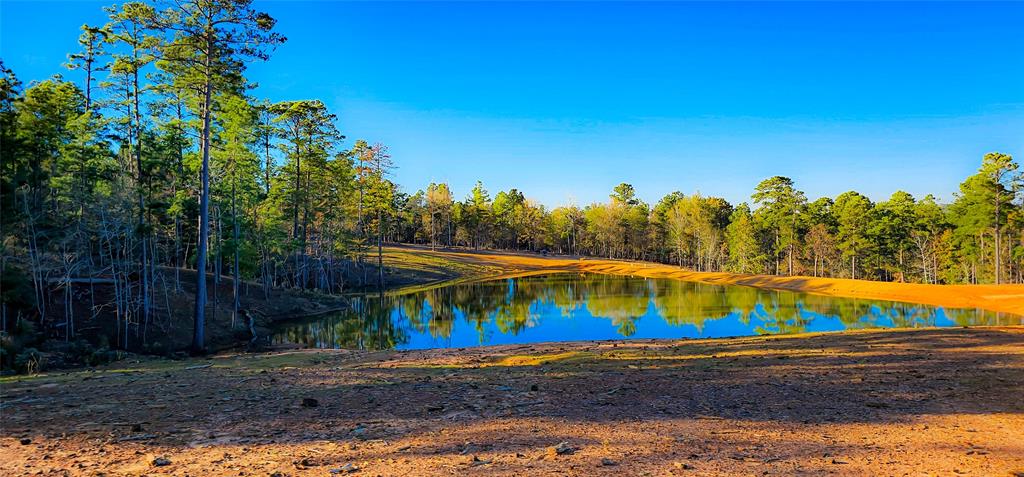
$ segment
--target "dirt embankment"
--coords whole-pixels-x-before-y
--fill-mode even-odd
[[[246,475],[250,476],[401,475],[703,475],[960,475],[1009,476],[1024,473],[1024,327],[871,331],[795,336],[682,341],[662,340],[563,343],[406,352],[308,351],[230,355],[180,362],[151,359],[53,375],[4,379],[0,386],[0,475]]]
[[[902,301],[957,308],[981,308],[993,311],[1024,315],[1024,285],[937,285],[798,276],[749,275],[718,272],[695,272],[664,264],[588,258],[545,257],[537,255],[490,252],[434,251],[418,247],[393,247],[394,253],[414,254],[497,271],[497,276],[509,276],[561,271],[601,273],[675,279],[722,285],[740,285],[857,298]]]

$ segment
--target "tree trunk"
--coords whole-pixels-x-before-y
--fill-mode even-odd
[[[264,144],[265,148],[265,187],[266,195],[269,196],[270,195],[272,167],[272,160],[270,152],[270,132],[269,128],[267,134]]]
[[[141,154],[142,138],[141,115],[139,101],[139,89],[138,70],[136,66],[133,78],[134,128],[135,128],[134,137],[136,143],[133,147],[137,171],[138,219],[138,233],[141,243],[140,259],[141,271],[141,297],[143,312],[142,321],[147,322],[150,316],[149,261],[147,246],[148,241],[146,232],[145,209],[144,176]],[[138,54],[136,49],[135,56],[137,62]]]
[[[997,183],[997,188],[995,196],[995,251],[994,284],[1000,284],[1001,266],[1001,244],[1000,221],[1000,211],[999,188]]]
[[[384,282],[384,276],[382,258],[383,230],[382,211],[378,207],[377,219],[378,225],[377,249],[378,247],[378,285],[380,290],[383,291],[385,283]]]
[[[793,246],[791,243],[788,248],[788,275],[792,277],[793,271]]]
[[[300,201],[299,194],[301,186],[301,152],[299,146],[300,137],[296,125],[295,140],[295,158],[296,162],[295,175],[295,181],[293,195],[293,238],[298,244],[299,234],[299,211]],[[294,259],[295,265],[295,287],[301,287],[301,272],[302,264],[300,264],[301,257],[304,251],[300,249],[295,251],[295,255]]]
[[[239,268],[239,250],[240,230],[237,216],[236,191],[237,176],[232,184],[232,206],[233,236],[234,259],[233,268],[233,299],[232,322],[232,328],[234,328],[236,320],[238,316],[240,306],[239,287],[239,281],[240,277]]]
[[[210,148],[211,104],[212,73],[210,53],[213,46],[212,38],[208,36],[206,41],[207,53],[205,68],[206,78],[203,101],[203,120],[201,136],[201,188],[200,193],[196,277],[196,282],[193,341],[191,347],[194,354],[205,354],[205,311],[207,294],[206,285],[206,268],[209,227],[209,193],[210,179],[209,170]]]

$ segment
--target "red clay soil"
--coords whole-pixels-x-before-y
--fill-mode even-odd
[[[2,430],[0,434],[0,475],[41,475],[424,476],[457,475],[951,475],[1006,476],[1024,473],[1024,327],[855,332],[796,336],[683,341],[584,342],[405,352],[299,351],[218,356],[207,360],[123,362],[96,370],[2,380]]]

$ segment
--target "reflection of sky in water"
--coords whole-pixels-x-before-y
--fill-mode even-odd
[[[556,341],[603,340],[630,338],[704,338],[783,333],[831,331],[862,328],[976,325],[983,324],[1024,324],[1022,317],[979,310],[949,310],[925,305],[831,297],[730,286],[726,287],[665,280],[597,275],[554,275],[450,286],[404,296],[356,300],[357,310],[312,321],[284,326],[274,338],[276,342],[293,342],[318,347],[385,348],[413,349],[526,343]],[[469,318],[467,310],[476,310],[477,321]]]

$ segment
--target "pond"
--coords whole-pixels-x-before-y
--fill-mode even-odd
[[[719,286],[684,281],[595,274],[568,274],[564,273],[452,285],[400,295],[355,297],[349,311],[280,327],[271,340],[276,343],[296,343],[307,347],[363,349],[417,349],[543,342],[640,338],[703,338],[872,328],[1024,324],[1024,317],[977,309],[955,309],[888,301],[833,297],[739,286]]]

